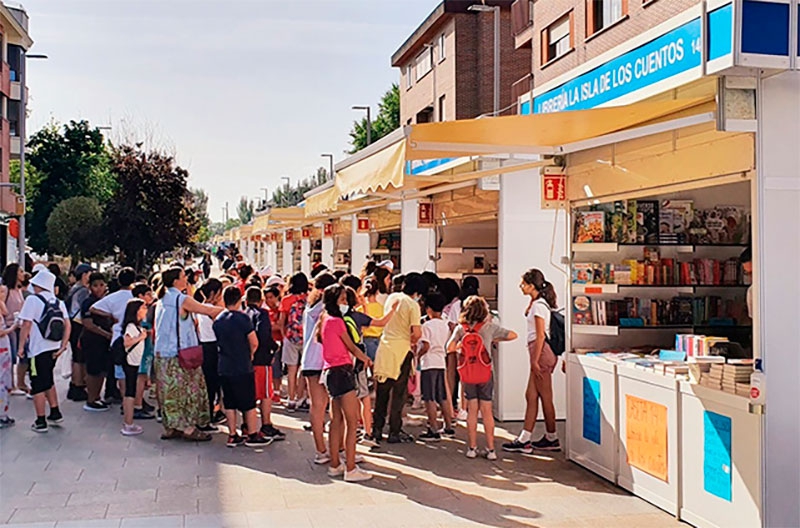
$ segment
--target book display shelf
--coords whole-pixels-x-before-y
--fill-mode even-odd
[[[479,282],[479,293],[489,302],[491,309],[496,309],[498,293],[498,225],[496,219],[477,222],[443,226],[437,228],[438,235],[436,271],[440,278],[450,278],[456,280],[461,286],[465,277],[475,277]]]
[[[401,230],[391,230],[371,234],[371,250],[370,254],[372,259],[378,262],[389,260],[393,262],[395,271],[400,270],[401,247],[402,249],[401,238]]]
[[[696,526],[760,526],[761,419],[749,411],[749,377],[752,367],[753,333],[746,300],[751,278],[743,271],[739,257],[751,242],[751,181],[740,182],[648,196],[600,200],[571,209],[570,261],[567,374],[568,394],[567,452],[570,459],[614,483]],[[709,357],[728,345],[741,359]]]

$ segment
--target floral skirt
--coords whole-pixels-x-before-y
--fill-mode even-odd
[[[164,358],[156,357],[154,362],[156,377],[156,381],[162,415],[162,424],[165,429],[172,429],[183,430],[198,425],[207,425],[210,421],[207,391],[202,369],[184,370],[179,364],[178,358]]]

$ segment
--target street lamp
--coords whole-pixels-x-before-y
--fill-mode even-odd
[[[25,217],[26,208],[27,208],[25,191],[25,148],[26,144],[25,137],[25,125],[27,113],[26,65],[26,59],[39,59],[46,60],[48,57],[42,54],[27,54],[24,49],[21,54],[20,67],[20,90],[21,104],[19,105],[18,128],[17,128],[20,139],[20,174],[19,195],[22,201],[23,207],[23,212],[20,216],[19,221],[18,246],[18,263],[24,270],[25,264],[26,238],[25,228],[26,226]]]
[[[285,184],[286,192],[283,193],[282,205],[285,207],[286,206],[286,202],[287,194],[289,190],[290,186],[290,177],[286,176],[282,176],[280,180],[285,181]]]
[[[475,4],[468,7],[468,11],[479,12],[494,12],[494,35],[493,50],[494,54],[493,61],[494,78],[493,99],[493,115],[498,117],[500,106],[500,15],[500,6],[486,6],[484,0],[482,4]]]
[[[357,110],[366,111],[367,129],[367,145],[370,145],[372,141],[371,140],[372,131],[371,124],[371,110],[370,106],[352,106],[352,110]]]
[[[268,188],[265,187],[260,189],[263,191],[264,191],[264,196],[265,202],[268,202],[269,200],[268,192]]]
[[[334,155],[332,154],[321,154],[321,157],[330,159],[329,160],[329,179],[331,182],[334,178]]]

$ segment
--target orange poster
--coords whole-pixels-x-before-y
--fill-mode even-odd
[[[626,394],[626,437],[627,459],[630,466],[635,467],[649,474],[666,482],[668,481],[668,446],[667,423],[667,407],[663,405]]]

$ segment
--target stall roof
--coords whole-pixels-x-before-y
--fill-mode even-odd
[[[304,211],[305,217],[310,217],[322,215],[336,210],[339,198],[342,194],[335,183],[333,185],[315,194],[307,196],[305,203]]]
[[[399,140],[338,171],[335,188],[339,189],[338,196],[351,196],[357,194],[368,194],[384,190],[391,186],[396,187],[402,186],[406,159],[406,141],[401,134]]]
[[[257,234],[265,232],[269,229],[269,225],[270,217],[269,213],[263,213],[255,217],[253,221],[253,233]]]
[[[689,109],[697,109],[697,113],[707,111],[711,98],[693,98],[644,102],[621,106],[587,110],[540,114],[495,117],[421,124],[404,127],[408,140],[407,159],[412,160],[508,153],[556,155],[563,153],[565,145],[600,137],[646,124]]]

